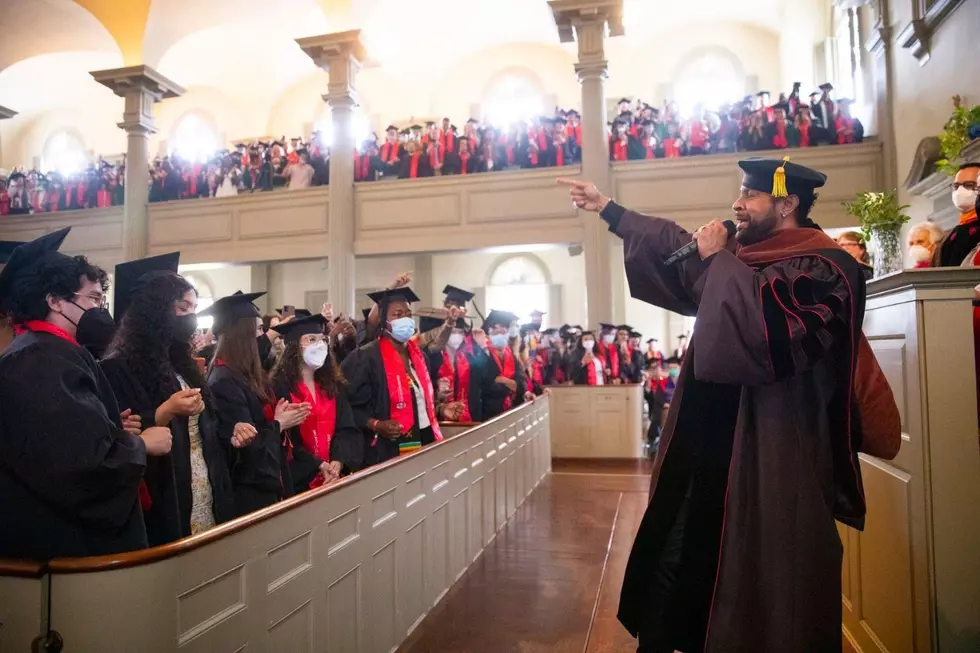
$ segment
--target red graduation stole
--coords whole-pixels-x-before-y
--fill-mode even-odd
[[[789,145],[786,135],[785,121],[782,120],[776,123],[776,134],[773,139],[773,146],[777,148],[787,148]]]
[[[301,438],[304,448],[317,458],[326,462],[330,462],[330,447],[336,428],[336,399],[329,397],[318,385],[315,398],[305,383],[300,383],[294,391],[290,393],[290,402],[295,403],[309,402],[312,407],[310,416],[299,426]],[[317,474],[309,485],[310,489],[321,486],[324,482],[323,474]]]
[[[515,372],[516,368],[515,358],[513,352],[510,347],[505,347],[502,361],[500,355],[494,347],[490,347],[490,352],[493,359],[500,371],[500,375],[512,380],[516,380]],[[510,395],[505,398],[503,407],[505,411],[510,409],[513,405],[514,395]]]
[[[564,149],[563,144],[559,143],[555,143],[556,153],[556,166],[564,166]]]
[[[469,151],[466,151],[460,154],[460,174],[464,175],[468,173],[468,161],[471,155]]]
[[[422,153],[418,151],[411,155],[410,166],[410,171],[409,178],[414,179],[418,177],[418,171],[419,161]]]
[[[463,403],[464,409],[459,421],[466,422],[472,421],[469,403],[470,364],[461,347],[456,353],[455,369],[451,363],[448,348],[443,350],[443,359],[438,372],[438,379],[447,379],[449,383],[451,400]]]
[[[401,356],[387,337],[382,337],[379,342],[379,346],[386,378],[389,397],[390,419],[396,420],[402,427],[402,434],[410,433],[415,423],[415,419],[413,403],[414,399],[408,374],[404,367]],[[414,341],[410,341],[407,346],[411,364],[422,387],[426,411],[436,441],[443,439],[435,412],[432,386],[427,366],[420,349]]]
[[[444,152],[451,152],[456,150],[456,136],[450,131],[446,131],[441,133],[439,140],[440,140],[440,144]]]
[[[83,182],[78,184],[76,188],[76,197],[78,208],[85,208],[85,197],[87,189],[87,184]]]
[[[810,120],[801,120],[798,126],[800,134],[800,147],[809,147],[810,143]]]
[[[617,137],[614,136],[610,138],[610,142],[612,150],[612,159],[615,161],[627,161],[627,149],[625,144]]]
[[[680,138],[671,137],[664,140],[665,158],[680,158]]]
[[[387,142],[381,147],[381,159],[388,164],[392,164],[397,161],[399,148],[398,144],[394,144]]]
[[[599,356],[604,363],[604,366],[610,370],[610,375],[611,379],[619,377],[619,370],[620,364],[618,351],[615,345],[607,346],[601,340],[598,344],[599,350]]]
[[[655,159],[655,150],[650,144],[648,139],[644,145],[645,151],[645,159]]]

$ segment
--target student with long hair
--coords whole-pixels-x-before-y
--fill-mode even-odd
[[[421,447],[442,439],[435,402],[435,394],[430,378],[426,359],[420,348],[412,339],[417,331],[410,304],[420,300],[409,287],[371,293],[370,298],[378,304],[378,337],[349,355],[342,366],[348,381],[348,394],[354,413],[355,423],[366,439],[365,462],[370,465],[416,451]]]
[[[278,327],[284,343],[284,349],[273,372],[272,384],[277,400],[308,404],[312,407],[309,417],[296,427],[288,430],[289,443],[287,458],[295,494],[327,484],[363,467],[364,441],[354,423],[352,410],[345,391],[346,382],[332,354],[325,331],[326,319],[320,314],[287,322]]]
[[[218,431],[220,439],[234,449],[231,470],[236,517],[270,506],[293,493],[287,461],[288,437],[284,437],[285,432],[303,422],[310,413],[311,405],[304,403],[293,404],[284,400],[272,404],[274,396],[262,367],[257,341],[261,314],[253,302],[265,293],[239,293],[218,300],[200,315],[214,316],[213,331],[218,339],[208,378],[208,386],[214,397],[218,416]],[[271,403],[274,407],[267,411]]]
[[[235,516],[226,445],[219,440],[214,400],[192,355],[190,341],[197,327],[197,294],[193,286],[177,273],[178,255],[163,255],[116,266],[115,315],[120,325],[101,365],[120,406],[139,416],[143,427],[154,426],[169,427],[174,438],[170,454],[148,458],[141,497],[149,544],[153,546],[164,544],[204,531]]]
[[[596,341],[594,331],[584,331],[581,335],[576,347],[569,352],[568,368],[570,377],[574,384],[594,386],[608,384],[608,379],[605,375],[605,363],[596,350]]]

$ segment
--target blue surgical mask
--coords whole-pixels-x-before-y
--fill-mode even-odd
[[[412,317],[404,317],[393,320],[389,322],[390,332],[393,338],[400,343],[406,343],[413,337],[416,331],[415,323]]]
[[[496,334],[491,336],[491,343],[493,347],[498,349],[502,349],[507,346],[508,338],[508,334]]]

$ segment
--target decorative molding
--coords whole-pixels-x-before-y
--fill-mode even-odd
[[[179,97],[185,93],[185,89],[148,66],[141,65],[90,72],[91,76],[98,82],[111,90],[118,96],[125,98],[123,120],[117,125],[129,134],[144,137],[156,132],[153,110],[155,104],[165,99]]]
[[[937,136],[930,136],[921,140],[916,149],[908,175],[903,185],[908,190],[914,195],[920,194],[913,189],[921,182],[935,172],[935,165],[942,157],[940,142]]]
[[[623,22],[623,0],[550,0],[549,3],[561,43],[568,43],[578,40],[580,44],[580,57],[582,49],[582,41],[585,41],[586,50],[595,48],[595,34],[587,34],[590,25],[599,25],[598,46],[601,50],[605,28],[608,24],[609,36],[621,36],[625,34]]]
[[[962,4],[965,0],[911,0],[913,19],[898,35],[898,39],[903,48],[909,49],[922,66],[928,62],[930,55],[930,42],[932,37],[941,24]]]

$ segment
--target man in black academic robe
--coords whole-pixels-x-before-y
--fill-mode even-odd
[[[137,492],[146,466],[147,441],[123,429],[117,404],[107,381],[92,356],[74,340],[74,325],[101,300],[97,289],[105,280],[105,273],[81,258],[71,258],[56,252],[69,229],[46,235],[15,250],[0,276],[0,307],[25,329],[0,357],[0,557],[41,559],[112,554],[147,547],[147,539]],[[79,280],[60,285],[54,278]],[[58,315],[48,309],[50,303],[58,304]],[[166,435],[159,430],[146,435]]]
[[[513,351],[508,340],[508,327],[518,319],[515,315],[502,311],[492,310],[487,316],[483,326],[488,338],[488,345],[486,353],[487,376],[494,381],[484,393],[484,419],[488,420],[522,404],[528,398],[527,377],[521,360]]]
[[[631,213],[602,196],[590,183],[570,182],[572,199],[580,209],[596,211],[623,240],[627,277],[633,297],[697,319],[695,334],[670,407],[651,484],[652,497],[634,543],[623,584],[618,618],[640,642],[640,651],[730,652],[739,651],[841,651],[841,547],[834,519],[859,530],[864,527],[865,505],[857,453],[863,436],[855,398],[854,378],[864,312],[865,285],[859,265],[808,219],[808,213],[826,176],[801,166],[774,160],[750,159],[739,163],[744,171],[741,194],[733,206],[739,223],[736,248],[719,220],[697,232],[698,254],[668,268],[662,261],[693,238],[673,221]]]

